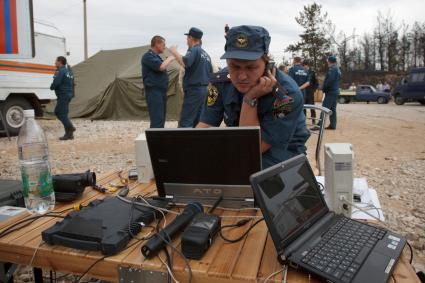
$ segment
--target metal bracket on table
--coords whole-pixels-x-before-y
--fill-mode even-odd
[[[128,267],[124,267],[120,266],[119,268],[118,266],[119,282],[122,283],[140,283],[147,282],[166,283],[168,278],[167,273],[165,272],[160,271],[144,270],[136,268]]]

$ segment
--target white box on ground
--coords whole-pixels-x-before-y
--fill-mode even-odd
[[[344,202],[340,199],[344,198],[348,201],[352,202],[353,198],[353,156],[352,145],[348,143],[329,143],[325,145],[325,188],[330,204],[331,209],[338,213],[342,213],[348,217],[351,216],[352,209],[350,205],[344,205]]]
[[[138,175],[138,181],[141,183],[148,183],[154,178],[151,161],[150,157],[147,143],[145,133],[143,132],[136,138],[135,142],[136,160],[136,164]]]

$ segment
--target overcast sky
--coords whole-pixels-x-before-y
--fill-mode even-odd
[[[217,64],[222,65],[219,58],[223,52],[224,40],[224,24],[228,23],[231,26],[246,24],[263,26],[269,31],[272,38],[270,48],[277,61],[281,61],[284,48],[298,40],[302,29],[294,20],[304,6],[314,2],[301,0],[295,1],[271,0],[254,1],[250,0],[216,0],[212,1],[196,0],[175,1],[169,0],[144,1],[140,0],[87,0],[88,20],[88,35],[89,57],[100,50],[131,47],[149,44],[151,37],[156,34],[166,37],[167,45],[177,44],[181,53],[186,51],[186,40],[183,34],[193,25],[204,31],[203,46]],[[337,31],[341,30],[348,34],[352,34],[354,29],[357,35],[361,35],[365,32],[370,32],[375,24],[378,10],[386,14],[389,10],[399,24],[403,21],[411,26],[414,21],[425,22],[425,0],[387,0],[383,1],[371,0],[327,0],[316,2],[322,5],[322,10],[327,12],[330,19],[336,26]],[[46,21],[55,25],[63,34],[67,41],[67,48],[71,53],[69,59],[71,64],[75,64],[83,60],[83,0],[34,0],[34,17],[39,20]]]

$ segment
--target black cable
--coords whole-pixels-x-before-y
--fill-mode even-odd
[[[173,270],[173,265],[172,260],[168,251],[166,247],[163,248],[163,249],[166,255],[166,257],[167,265],[169,266],[171,273]],[[172,277],[171,279],[171,274],[168,274],[167,278],[167,282],[170,283],[171,283]]]
[[[229,228],[240,227],[244,225],[250,221],[250,219],[243,219],[239,221],[235,224],[221,226],[219,233],[221,238],[225,241],[231,243],[235,243],[240,241],[245,238],[252,229],[259,223],[265,219],[263,217],[255,222],[249,227],[247,231],[239,237],[235,239],[229,239],[225,237],[222,233],[222,230],[225,228]]]
[[[411,255],[410,258],[409,263],[412,264],[414,255],[412,247],[408,241],[406,239],[406,244],[407,244],[410,250]]]
[[[109,255],[107,256],[103,256],[95,261],[94,263],[90,265],[78,279],[74,282],[77,283],[81,282],[81,279],[88,274],[89,271],[98,263],[108,257],[112,256],[113,255]],[[137,239],[134,243],[126,247],[123,251],[129,249],[129,248],[134,246],[139,243],[144,239],[142,237],[141,239]]]
[[[192,270],[190,266],[190,264],[188,260],[175,246],[171,244],[171,240],[166,233],[163,234],[167,235],[168,240],[164,238],[162,234],[160,233],[162,229],[160,227],[159,230],[157,234],[163,241],[166,245],[170,247],[182,257],[188,269],[189,279],[188,277],[188,282],[191,283],[192,281]],[[171,267],[170,268],[171,270]]]
[[[10,226],[0,232],[0,238],[8,235],[18,230],[30,225],[35,221],[41,218],[46,217],[61,218],[65,218],[65,216],[60,215],[56,215],[48,213],[46,214],[33,216],[22,220],[17,222]],[[25,225],[20,226],[18,225],[23,224]],[[25,223],[28,222],[30,223]]]

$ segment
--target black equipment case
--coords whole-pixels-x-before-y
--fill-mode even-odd
[[[25,207],[25,205],[22,187],[22,183],[21,181],[11,180],[0,180],[0,207],[3,206],[10,206]]]

